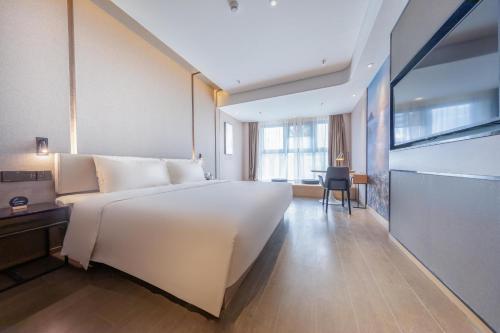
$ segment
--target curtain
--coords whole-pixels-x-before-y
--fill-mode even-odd
[[[345,127],[343,115],[339,113],[339,115],[329,115],[328,138],[328,162],[330,166],[350,166],[349,158],[350,158],[347,148],[346,143]],[[343,161],[338,159],[343,158]]]
[[[320,117],[318,118],[298,118],[286,120],[270,122],[264,122],[259,124],[259,150],[258,179],[266,181],[276,178],[281,178],[297,182],[303,179],[315,178],[317,176],[310,170],[325,170],[327,166],[328,136],[328,117]]]
[[[259,137],[258,122],[250,122],[249,125],[249,180],[253,181],[257,180],[257,163],[258,145]]]

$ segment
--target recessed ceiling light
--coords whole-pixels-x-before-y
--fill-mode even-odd
[[[374,63],[370,63],[366,66],[369,68],[372,68],[374,65]]]
[[[418,101],[423,100],[423,97],[419,97],[415,98],[415,101]]]
[[[271,7],[273,7],[277,6],[278,2],[277,0],[270,0],[269,3]]]
[[[355,93],[351,96],[353,97],[356,97],[357,95]]]

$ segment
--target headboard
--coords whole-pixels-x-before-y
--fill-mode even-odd
[[[99,191],[99,187],[94,163],[92,155],[58,153],[55,156],[55,190],[58,195],[73,193],[90,192],[94,192]]]

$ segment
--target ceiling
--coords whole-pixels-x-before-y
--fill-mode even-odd
[[[369,0],[281,0],[276,7],[271,7],[268,0],[239,0],[239,10],[235,13],[231,12],[227,0],[196,1],[192,0],[175,1],[153,0],[114,0],[112,1],[185,59],[221,88],[231,93],[263,87],[340,70],[348,67],[355,47],[362,22],[365,16]]]
[[[271,7],[268,0],[239,0],[239,10],[235,13],[231,12],[227,0],[196,1],[192,0],[175,1],[153,0],[112,0],[114,4],[126,13],[219,87],[225,90],[236,101],[222,106],[222,110],[243,121],[251,121],[348,112],[354,107],[379,66],[383,63],[389,52],[389,35],[407,0],[278,0],[277,7]],[[324,80],[325,75],[332,77],[332,83],[315,85],[315,80]],[[296,83],[293,90],[284,89],[292,83]],[[374,63],[373,68],[367,68],[368,63]]]

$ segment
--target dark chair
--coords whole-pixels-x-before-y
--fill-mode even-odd
[[[329,197],[330,191],[342,191],[342,205],[344,208],[344,192],[347,192],[347,197],[349,212],[351,215],[350,193],[349,167],[333,167],[329,166],[324,180],[322,175],[318,176],[320,184],[323,188],[323,199],[322,203],[325,204],[325,197],[326,199],[326,212],[328,211]]]

